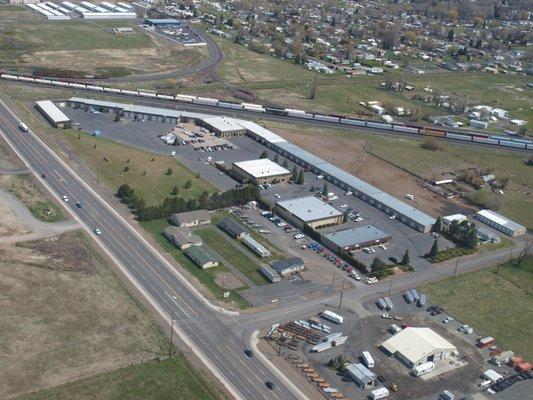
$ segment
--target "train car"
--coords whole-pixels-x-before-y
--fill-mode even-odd
[[[419,132],[418,128],[405,126],[403,125],[394,125],[393,123],[393,130],[395,131],[407,133],[419,134]]]
[[[511,139],[513,142],[529,144],[533,144],[533,141],[528,139],[520,138],[513,138]]]
[[[339,123],[339,117],[328,116],[319,114],[314,114],[314,118],[315,120],[328,122]]]
[[[121,93],[121,89],[114,88],[108,87],[104,87],[104,92],[113,93]]]
[[[190,103],[197,97],[194,96],[187,95],[181,94],[176,94],[175,99],[176,101]]]
[[[335,117],[339,118],[340,119],[338,120],[343,119],[349,118],[345,115],[342,115],[330,113],[329,116],[334,117]]]
[[[21,75],[18,79],[19,81],[28,82],[35,82],[35,79],[33,78],[22,76]]]
[[[88,86],[84,87],[88,90],[97,91],[102,91],[104,90],[103,87],[99,86],[86,85]]]
[[[262,105],[246,103],[243,103],[241,104],[244,110],[255,112],[265,112],[265,110]]]
[[[174,97],[170,95],[158,94],[156,95],[158,99],[169,100],[174,100]]]
[[[43,84],[51,84],[52,81],[50,80],[39,78],[38,78],[34,79],[35,84],[36,83]]]
[[[507,136],[492,135],[491,134],[490,139],[499,140],[509,140],[511,139]]]
[[[428,127],[422,127],[420,131],[421,134],[429,136],[440,137],[445,137],[447,131],[440,129]]]
[[[139,96],[139,92],[138,91],[124,90],[124,89],[120,92],[125,95],[135,96]]]
[[[58,81],[52,81],[51,83],[53,86],[68,87],[68,82]]]
[[[281,109],[270,107],[265,107],[266,113],[267,113],[275,115],[279,115],[286,116],[288,115],[288,113],[285,109]]]
[[[469,131],[468,135],[474,137],[485,138],[489,138],[489,135],[480,133],[470,132]]]
[[[526,149],[526,144],[524,143],[520,143],[509,141],[504,140],[500,140],[499,143],[500,146],[515,148]]]
[[[473,137],[473,142],[484,143],[484,144],[497,145],[499,144],[499,140],[494,139],[486,138]]]
[[[529,150],[533,150],[533,144],[526,144],[526,148]]]
[[[206,98],[200,97],[198,97],[194,99],[191,101],[195,104],[205,105],[212,106],[217,106],[218,104],[218,99]]]
[[[86,87],[85,85],[77,83],[69,83],[69,87],[71,87],[79,89],[85,89]]]
[[[140,97],[155,98],[158,96],[154,93],[146,92],[140,92],[139,90],[138,94]]]
[[[370,128],[392,130],[392,126],[391,124],[368,121],[367,120],[366,126]]]
[[[4,74],[0,75],[0,76],[2,79],[13,80],[17,80],[17,76],[7,74]]]
[[[287,110],[287,115],[291,117],[307,119],[313,119],[313,114],[309,114],[305,111],[304,110],[292,109],[285,109],[286,112]]]
[[[450,133],[446,133],[446,138],[457,140],[468,141],[472,141],[473,139],[473,137],[466,135]]]
[[[424,127],[420,125],[409,123],[405,123],[404,125],[405,127],[417,129],[420,134],[421,129],[425,128]]]
[[[364,120],[349,118],[345,118],[347,119],[341,119],[340,122],[342,124],[357,126],[363,126],[363,128],[366,124],[366,121]]]

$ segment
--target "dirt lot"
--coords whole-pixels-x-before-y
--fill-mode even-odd
[[[24,234],[32,232],[31,228],[20,221],[7,204],[0,202],[0,236],[3,237]]]
[[[367,140],[366,135],[353,136],[328,134],[326,130],[319,133],[299,133],[292,129],[276,126],[275,131],[286,139],[366,181],[400,199],[407,193],[414,195],[416,207],[432,215],[444,215],[456,213],[469,207],[464,204],[454,200],[447,200],[428,191],[418,184],[417,179],[412,175],[396,167],[369,154],[365,155],[362,162],[358,163],[363,155],[363,149]]]
[[[160,351],[161,337],[147,317],[124,291],[116,279],[96,255],[89,257],[86,237],[77,232],[48,239],[0,249],[0,335],[2,342],[0,357],[5,368],[0,368],[0,398],[7,399],[35,390],[52,386],[153,358]]]

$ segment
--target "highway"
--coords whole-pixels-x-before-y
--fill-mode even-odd
[[[102,198],[80,178],[42,141],[31,131],[23,132],[18,128],[19,120],[5,104],[0,100],[0,133],[34,173],[61,202],[61,196],[68,196],[69,201],[62,203],[99,243],[143,294],[169,322],[173,318],[175,330],[183,340],[190,342],[192,349],[225,385],[235,398],[252,400],[267,399],[291,400],[305,398],[287,381],[281,382],[255,357],[248,358],[243,352],[247,345],[228,327],[239,323],[232,316],[215,309],[124,219]],[[265,385],[265,381],[272,381],[276,387],[271,391]],[[94,228],[99,228],[103,234],[97,236],[94,232]],[[82,203],[82,209],[75,206],[78,201]]]

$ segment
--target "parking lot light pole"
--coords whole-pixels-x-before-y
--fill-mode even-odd
[[[454,273],[453,276],[455,277],[457,273],[459,258],[460,257],[457,257],[455,265]]]
[[[342,284],[340,296],[339,307],[338,307],[340,311],[342,305],[342,301],[343,297],[344,289],[345,280],[343,278],[342,283]]]
[[[393,278],[391,278],[391,279],[388,292],[388,296],[392,295],[391,294],[393,281]]]

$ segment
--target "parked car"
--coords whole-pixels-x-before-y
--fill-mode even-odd
[[[101,231],[99,228],[94,228],[94,233],[97,235],[101,235],[102,232]]]
[[[454,319],[454,318],[450,316],[446,316],[448,317],[444,318],[442,322],[445,324],[447,324],[455,320]]]
[[[266,385],[268,389],[273,390],[275,389],[275,386],[273,382],[269,381],[268,381],[264,384]]]
[[[253,356],[253,354],[252,350],[248,349],[245,349],[244,352],[246,356],[251,357]]]

